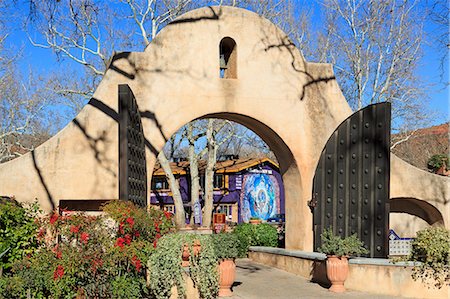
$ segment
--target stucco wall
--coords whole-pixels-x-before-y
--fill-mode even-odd
[[[447,285],[440,289],[430,288],[418,281],[414,281],[411,277],[412,266],[400,264],[395,265],[391,264],[386,260],[379,261],[379,259],[351,259],[349,263],[349,273],[344,286],[350,290],[362,291],[375,294],[411,298],[440,298],[444,299],[449,298],[450,293],[450,289]],[[250,249],[249,256],[253,261],[274,267],[307,278],[324,285],[331,285],[326,276],[326,272],[325,255],[321,256],[316,253],[301,252],[292,250],[287,250],[276,248],[255,247]]]

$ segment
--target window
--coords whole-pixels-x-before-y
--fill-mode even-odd
[[[217,175],[214,175],[213,187],[216,189],[220,189],[224,188],[224,175],[220,174],[215,174]]]
[[[237,79],[237,48],[236,43],[231,37],[226,37],[221,40],[219,47],[220,78],[227,79]]]
[[[224,189],[225,187],[224,181],[225,182],[223,174],[214,174],[213,181],[213,188],[216,189]],[[200,177],[200,186],[204,191],[205,187],[205,177],[206,176],[202,175]]]
[[[216,210],[217,213],[222,213],[226,214],[228,220],[231,220],[232,218],[232,212],[233,204],[222,204],[218,206]]]
[[[152,190],[169,190],[169,185],[166,178],[164,177],[154,177],[152,180]]]
[[[173,205],[164,205],[164,211],[171,212],[169,213],[175,214],[175,206]]]

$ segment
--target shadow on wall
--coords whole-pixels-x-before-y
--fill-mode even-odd
[[[42,175],[41,169],[39,167],[35,156],[35,152],[34,149],[31,153],[33,164],[34,167],[36,171],[42,186],[44,189],[47,195],[47,198],[51,206],[52,210],[53,210],[56,208],[54,199],[50,192],[50,191],[46,182]]]
[[[304,65],[304,61],[299,61],[301,57],[300,53],[293,43],[289,41],[287,37],[278,32],[276,37],[279,41],[279,44],[268,43],[272,39],[267,35],[266,40],[260,41],[264,44],[265,52],[279,50],[277,51],[287,50],[292,58],[292,67],[295,71],[304,75],[307,79],[303,86],[296,86],[301,91],[299,98],[302,102],[305,98],[305,93],[306,89],[317,85],[322,82],[328,82],[335,79],[335,76],[324,77],[316,76],[307,72],[303,67],[297,65]],[[123,52],[113,56],[107,69],[117,73],[131,80],[136,80],[137,76],[140,72],[155,72],[169,74],[175,72],[190,75],[189,71],[158,69],[153,70],[149,69],[139,68],[134,60],[130,58],[130,52]],[[72,122],[82,133],[86,138],[95,158],[101,166],[116,177],[118,172],[110,166],[115,164],[107,160],[105,152],[99,145],[105,142],[107,132],[103,131],[98,137],[90,135],[85,125],[81,119],[77,117]],[[277,158],[280,162],[280,166],[281,174],[284,174],[291,166],[294,160],[290,151],[278,136],[270,129],[270,134],[266,133],[267,136],[264,141],[271,146],[274,153],[278,153]],[[213,9],[211,6],[206,14],[197,18],[181,18],[168,25],[191,23],[205,20],[210,21],[218,21],[223,14],[220,8]],[[222,118],[230,119],[248,126],[252,130],[256,128],[255,132],[260,136],[264,136],[260,127],[269,128],[255,120],[246,120],[244,116],[233,115],[225,113]],[[105,114],[118,124],[119,118],[118,113],[99,99],[91,98],[88,104]],[[52,196],[48,181],[46,182],[34,152],[32,152],[33,164],[42,185],[46,192],[48,200],[51,204],[52,208],[55,208],[55,198]],[[165,142],[169,141],[161,125],[153,111],[140,111],[141,118],[146,118],[152,121],[158,129]],[[144,135],[145,146],[157,157],[159,151]],[[278,156],[283,155],[290,153],[288,158]],[[159,40],[155,39],[155,43],[158,44]],[[125,65],[125,68],[119,65]],[[294,84],[294,82],[286,82],[289,83]]]

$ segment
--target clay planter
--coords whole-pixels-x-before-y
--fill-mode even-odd
[[[229,297],[233,294],[231,290],[231,287],[235,279],[235,270],[236,266],[234,260],[232,259],[228,259],[220,261],[219,266],[219,297]]]
[[[344,283],[348,275],[349,270],[348,261],[347,257],[327,256],[326,265],[327,276],[330,281],[332,285],[329,290],[330,291],[338,293],[345,292]]]
[[[190,263],[189,262],[190,252],[188,244],[184,244],[183,248],[182,257],[182,267],[188,267]],[[199,255],[201,249],[201,245],[199,240],[195,240],[192,245],[194,255],[197,256]]]
[[[261,224],[262,222],[262,220],[258,219],[251,219],[250,218],[249,223],[254,225]]]

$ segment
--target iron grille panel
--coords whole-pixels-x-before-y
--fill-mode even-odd
[[[145,207],[147,204],[147,173],[146,168],[145,145],[141,119],[138,107],[134,96],[128,85],[119,85],[119,197],[123,200],[129,200],[138,206]]]
[[[368,257],[386,257],[388,253],[389,207],[390,144],[390,103],[381,103],[369,106],[356,112],[344,121],[331,136],[322,152],[316,171],[313,186],[313,205],[314,247],[316,251],[322,244],[320,235],[325,228],[332,227],[334,233],[344,237],[356,233],[369,250]]]

